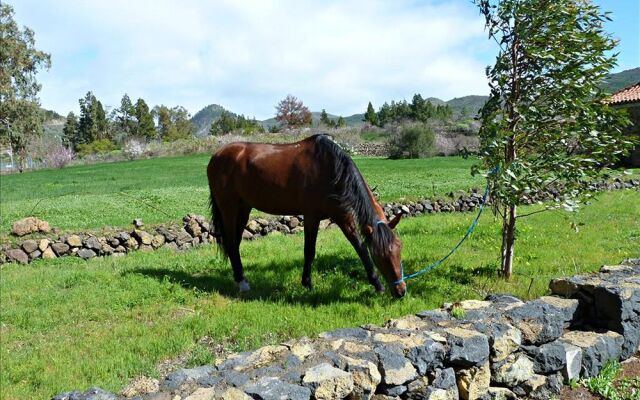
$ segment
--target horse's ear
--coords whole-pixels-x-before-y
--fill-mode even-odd
[[[399,213],[390,221],[389,221],[388,225],[391,229],[395,229],[395,228],[399,222],[403,214]]]

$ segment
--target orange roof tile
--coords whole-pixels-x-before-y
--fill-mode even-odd
[[[609,100],[609,104],[613,105],[640,102],[640,83],[627,87],[613,94]]]

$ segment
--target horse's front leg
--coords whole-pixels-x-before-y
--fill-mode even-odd
[[[312,289],[311,266],[315,257],[316,247],[316,242],[320,219],[316,216],[304,215],[304,264],[302,278],[302,285],[308,289]]]
[[[366,246],[358,233],[357,228],[353,222],[347,221],[338,223],[342,231],[357,253],[363,264],[370,284],[379,292],[384,292],[384,287],[376,275],[372,261]]]

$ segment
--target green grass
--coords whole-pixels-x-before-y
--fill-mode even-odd
[[[5,175],[0,177],[0,232],[9,232],[12,221],[33,215],[49,222],[52,226],[67,230],[99,229],[105,226],[127,226],[135,218],[141,218],[147,223],[160,223],[178,220],[188,213],[207,215],[208,189],[205,169],[209,159],[208,155],[196,155],[70,167],[60,170],[42,170],[21,174]],[[376,187],[383,201],[392,201],[430,196],[443,196],[452,191],[482,186],[482,177],[470,177],[470,167],[474,161],[455,157],[414,160],[389,161],[379,158],[359,158],[356,162],[371,187]]]
[[[600,396],[604,399],[611,400],[640,400],[640,377],[623,379],[616,382],[622,368],[620,364],[617,360],[609,360],[604,366],[597,376],[581,380],[579,383],[593,393]]]
[[[360,261],[338,230],[322,231],[318,240],[318,255],[313,269],[314,289],[308,292],[300,284],[304,236],[272,236],[243,244],[241,250],[252,289],[248,296],[238,297],[229,266],[219,260],[212,246],[179,253],[166,252],[134,253],[123,258],[40,260],[29,265],[4,265],[0,271],[0,348],[2,359],[1,398],[45,398],[66,390],[98,386],[119,392],[129,380],[142,374],[156,375],[159,361],[190,352],[189,364],[212,360],[197,342],[204,335],[232,350],[242,350],[331,329],[373,323],[464,299],[484,297],[489,292],[512,293],[528,299],[546,293],[549,278],[596,270],[602,263],[616,263],[626,257],[637,256],[640,244],[640,192],[630,190],[601,194],[593,204],[576,214],[553,212],[537,214],[521,220],[515,258],[515,275],[509,283],[496,278],[499,248],[499,222],[487,213],[469,241],[449,261],[422,279],[409,281],[409,295],[401,301],[392,300],[388,293],[376,295],[367,283]],[[398,229],[404,244],[403,259],[408,273],[444,255],[465,232],[473,216],[469,214],[440,214],[401,221]],[[399,182],[396,191],[404,190]]]

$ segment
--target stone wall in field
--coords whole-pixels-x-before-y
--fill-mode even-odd
[[[26,237],[38,232],[46,234],[45,238],[27,239],[12,245],[4,245],[0,250],[0,264],[8,262],[27,263],[37,259],[49,259],[67,256],[75,256],[88,259],[100,256],[121,256],[132,251],[150,251],[160,248],[183,250],[196,246],[213,242],[214,238],[210,231],[210,226],[206,217],[190,214],[183,218],[182,225],[165,225],[145,228],[141,220],[134,220],[134,229],[113,232],[109,234],[98,235],[90,233],[55,234],[46,222],[31,217],[15,222],[13,228],[14,234],[20,237]],[[471,193],[455,196],[451,194],[448,199],[427,199],[402,203],[388,203],[383,206],[387,218],[401,213],[407,216],[416,216],[426,214],[475,211],[482,202],[482,193],[474,189]],[[243,233],[243,239],[248,240],[271,234],[293,234],[304,231],[304,216],[282,216],[267,219],[261,218],[250,220]],[[635,179],[624,181],[620,180],[593,185],[592,191],[640,188],[640,180]],[[525,199],[525,203],[553,200],[558,197],[558,191],[551,190],[543,195]],[[336,226],[329,220],[323,220],[320,225],[321,230]]]
[[[491,295],[483,301],[469,300],[389,321],[382,326],[369,325],[326,332],[315,338],[304,338],[228,356],[212,365],[174,371],[160,381],[150,380],[136,391],[129,390],[119,396],[96,388],[83,392],[69,392],[56,396],[57,400],[85,399],[90,400],[135,397],[142,400],[271,399],[428,399],[432,400],[481,399],[550,399],[558,394],[563,383],[577,378],[596,376],[608,360],[624,360],[637,353],[640,342],[640,259],[634,259],[617,266],[605,266],[599,273],[552,280],[550,287],[552,295],[526,302],[508,295]]]

